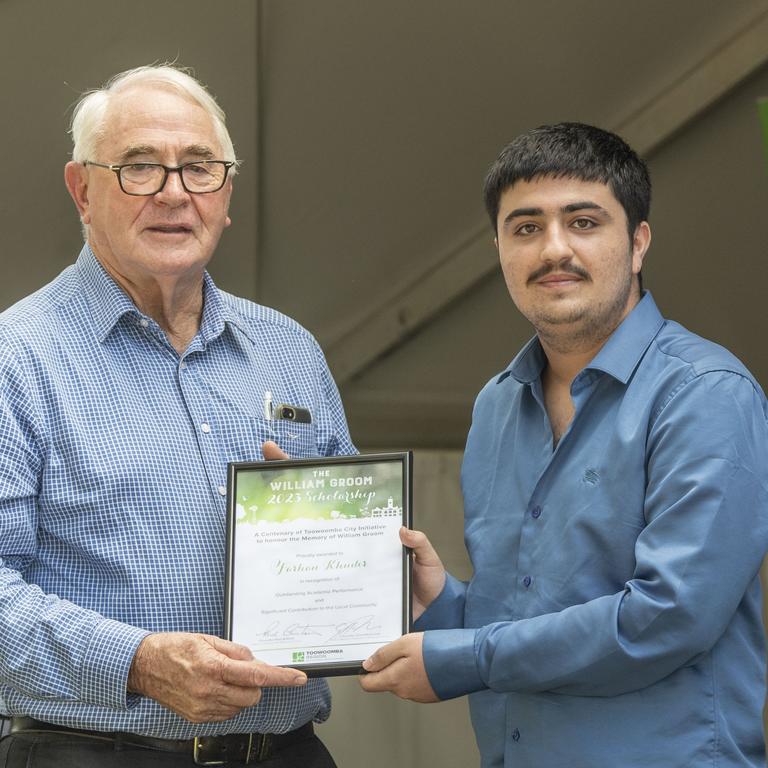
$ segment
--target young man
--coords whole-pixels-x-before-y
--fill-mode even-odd
[[[404,531],[403,542],[414,547],[417,629],[424,630],[389,644],[367,661],[366,690],[390,690],[405,698],[428,702],[467,694],[484,766],[595,768],[641,766],[760,766],[765,764],[761,714],[765,690],[764,645],[758,572],[768,540],[768,434],[765,397],[750,373],[729,352],[662,317],[650,294],[641,290],[640,270],[650,243],[650,183],[646,166],[619,137],[584,124],[562,124],[534,129],[508,145],[488,172],[484,192],[504,276],[513,301],[537,332],[503,373],[491,380],[477,398],[462,471],[466,539],[475,574],[467,585],[448,576],[423,534]]]
[[[260,457],[275,458],[282,449],[297,457],[354,452],[336,387],[314,338],[288,317],[218,290],[205,269],[226,226],[236,160],[221,109],[202,85],[177,68],[162,66],[129,70],[82,99],[73,119],[74,159],[66,165],[65,180],[83,224],[87,241],[77,261],[52,283],[0,315],[0,711],[14,716],[13,734],[0,742],[0,765],[35,767],[242,765],[265,761],[276,768],[328,768],[335,763],[313,733],[312,722],[327,718],[331,703],[326,682],[255,661],[247,648],[223,640],[226,463]],[[291,424],[264,418],[265,393],[310,411],[311,424]]]

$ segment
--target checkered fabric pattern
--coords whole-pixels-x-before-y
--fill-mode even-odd
[[[192,725],[147,698],[126,694],[127,673],[136,647],[149,631],[187,631],[223,635],[226,462],[260,459],[262,442],[272,438],[292,457],[354,453],[338,392],[316,341],[307,331],[281,313],[220,292],[207,274],[204,283],[204,311],[200,331],[182,356],[176,352],[153,319],[142,314],[105,272],[87,245],[77,260],[53,282],[0,315],[0,707],[7,714],[22,714],[72,727],[135,732],[171,739],[228,732],[283,732],[329,714],[330,698],[326,683],[317,679],[302,689],[267,689],[259,705],[222,724]],[[309,408],[311,425],[264,419],[265,391],[278,401]]]

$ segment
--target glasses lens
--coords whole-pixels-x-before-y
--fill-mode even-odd
[[[163,182],[164,172],[162,166],[150,164],[130,164],[122,167],[120,172],[122,186],[126,192],[136,194],[153,194],[158,191]]]
[[[227,172],[227,167],[222,161],[209,161],[207,162],[197,162],[184,165],[182,169],[183,181],[186,188],[191,192],[210,192],[218,190],[224,183]]]

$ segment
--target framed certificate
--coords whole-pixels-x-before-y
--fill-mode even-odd
[[[411,527],[412,454],[408,452],[339,457],[229,464],[225,625],[228,638],[249,647],[256,658],[271,664],[300,668],[312,677],[362,673],[362,662],[379,647],[411,630],[411,558],[397,535],[401,526]]]

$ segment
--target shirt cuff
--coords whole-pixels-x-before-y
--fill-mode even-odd
[[[98,706],[104,706],[120,710],[128,709],[138,703],[141,696],[127,693],[128,675],[136,650],[141,642],[150,632],[112,620],[105,619],[96,626],[86,649],[83,664],[82,687],[82,700]]]
[[[429,605],[425,611],[414,624],[414,631],[421,631],[435,629],[457,628],[463,626],[465,601],[467,585],[446,572],[446,581],[443,589],[439,596]]]
[[[449,629],[429,631],[424,634],[422,650],[424,666],[432,688],[441,700],[453,698],[485,689],[487,687],[481,678],[477,665],[475,647],[477,629]]]

